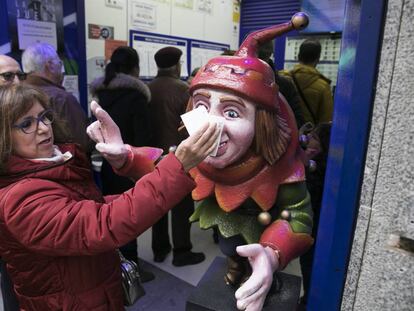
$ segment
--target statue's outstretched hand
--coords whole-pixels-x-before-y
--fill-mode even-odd
[[[96,148],[102,155],[115,169],[119,169],[124,165],[128,155],[128,148],[123,142],[119,128],[106,111],[102,109],[96,101],[92,101],[90,106],[92,114],[98,119],[87,127],[87,133],[91,139],[97,143]]]
[[[235,295],[237,302],[237,307],[239,310],[254,311],[258,311],[262,310],[264,302],[273,280],[273,272],[279,267],[279,261],[278,257],[273,249],[269,247],[265,247],[259,244],[251,244],[237,247],[237,251],[240,256],[248,257],[252,270],[252,274],[248,280],[236,291]]]

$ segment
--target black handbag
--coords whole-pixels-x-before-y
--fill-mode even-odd
[[[122,285],[124,294],[124,305],[129,306],[133,305],[139,298],[145,295],[145,291],[141,283],[138,267],[138,265],[133,261],[126,259],[118,249],[118,252],[120,257],[122,281]]]

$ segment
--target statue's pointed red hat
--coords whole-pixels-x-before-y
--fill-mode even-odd
[[[278,106],[278,87],[274,79],[274,74],[268,64],[257,58],[257,53],[259,45],[271,40],[285,33],[294,29],[298,30],[303,29],[308,25],[309,20],[306,14],[299,12],[294,15],[289,22],[256,31],[248,35],[234,56],[221,56],[213,58],[204,66],[200,69],[191,84],[190,89],[191,95],[197,88],[205,88],[224,89],[235,93],[250,100],[264,108],[270,110],[277,110]]]

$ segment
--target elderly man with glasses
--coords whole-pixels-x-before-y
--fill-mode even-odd
[[[17,61],[10,57],[6,55],[0,55],[0,86],[6,84],[13,83],[17,83],[21,81],[26,79],[27,75],[23,72],[21,71],[20,66]]]
[[[20,66],[17,61],[10,57],[5,55],[0,55],[0,86],[13,83],[18,83],[21,81],[26,79],[26,74],[20,70]],[[1,290],[3,298],[3,303],[4,311],[15,311],[19,310],[19,307],[17,299],[13,290],[13,285],[8,275],[6,267],[6,264],[0,257]]]
[[[56,113],[60,119],[65,121],[70,134],[69,141],[79,144],[87,152],[92,152],[93,146],[86,134],[86,128],[88,124],[87,116],[80,105],[77,99],[62,86],[63,76],[63,64],[54,47],[46,43],[37,43],[31,45],[26,48],[22,55],[22,64],[24,71],[28,73],[26,82],[45,92],[49,97],[51,107]]]

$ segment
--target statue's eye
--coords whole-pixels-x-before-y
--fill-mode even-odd
[[[194,105],[194,109],[201,107],[204,107],[208,113],[209,109],[209,107],[203,102],[199,101]]]
[[[226,111],[225,112],[225,116],[229,118],[237,118],[239,117],[239,113],[236,111],[231,109]]]

